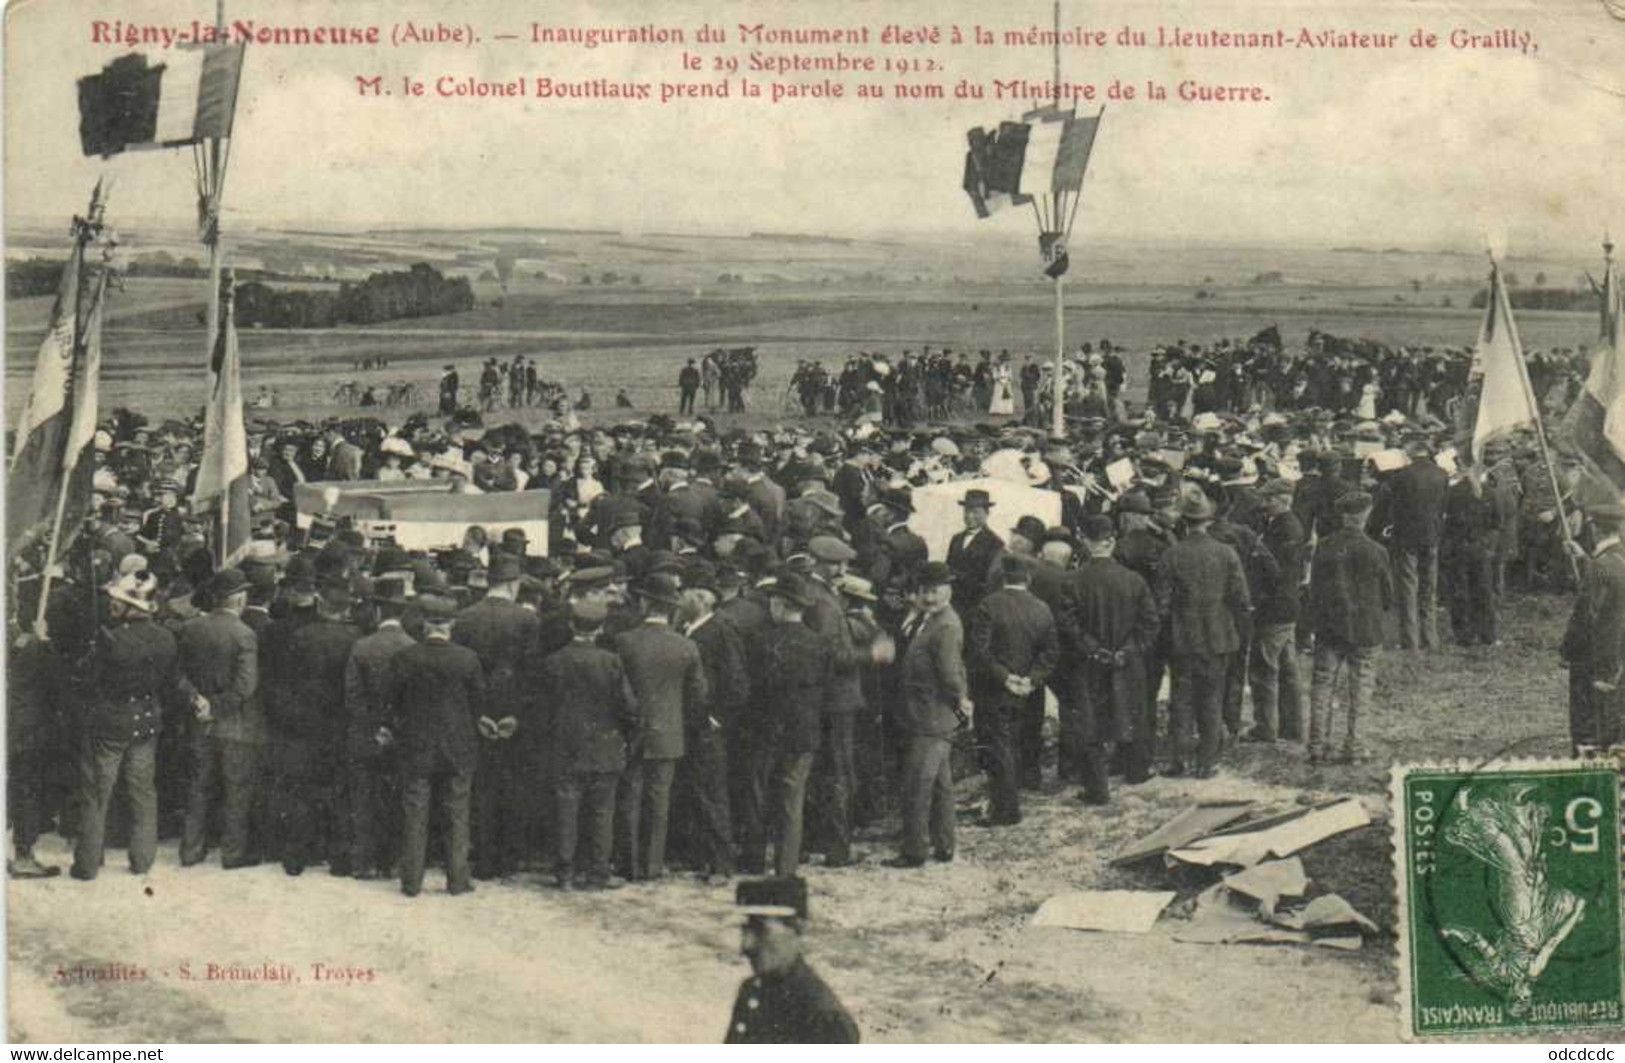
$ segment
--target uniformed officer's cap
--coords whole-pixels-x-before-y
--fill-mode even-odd
[[[849,562],[857,556],[855,551],[846,543],[834,536],[823,535],[813,537],[808,544],[808,550],[816,560],[828,563]]]
[[[745,915],[758,917],[807,919],[808,915],[808,890],[805,880],[799,877],[779,877],[774,878],[740,881],[736,888],[736,904]]]

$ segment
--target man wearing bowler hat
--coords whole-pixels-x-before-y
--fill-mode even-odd
[[[740,986],[724,1041],[729,1044],[787,1043],[799,1044],[858,1043],[860,1036],[856,1023],[826,983],[811,968],[804,957],[803,930],[809,915],[807,885],[801,878],[785,877],[739,882],[735,902],[747,919],[742,929],[741,952],[749,960],[753,973]]]
[[[901,726],[906,741],[902,774],[902,853],[887,864],[898,867],[921,867],[926,861],[928,834],[932,854],[940,863],[953,860],[955,845],[951,756],[953,734],[968,724],[971,704],[963,658],[964,638],[962,623],[951,602],[954,573],[942,562],[928,562],[917,572],[913,606],[903,623],[901,641],[907,645],[902,666],[904,698]]]
[[[206,856],[207,828],[217,786],[223,791],[222,824],[222,865],[229,870],[259,862],[249,854],[250,817],[256,795],[260,748],[264,739],[259,690],[259,653],[256,634],[240,619],[249,596],[249,581],[238,568],[226,568],[215,574],[207,585],[213,609],[183,625],[178,638],[179,670],[190,693],[207,701],[207,709],[188,720],[192,770],[180,857],[183,867],[200,863]]]
[[[1165,553],[1156,593],[1158,614],[1168,617],[1171,682],[1171,775],[1184,774],[1190,734],[1194,727],[1198,738],[1195,774],[1199,779],[1213,776],[1220,753],[1224,688],[1228,658],[1241,647],[1241,632],[1249,622],[1252,605],[1241,559],[1234,549],[1212,537],[1207,530],[1216,516],[1216,506],[1202,493],[1187,494],[1180,507],[1187,535]]]
[[[986,525],[994,504],[988,492],[982,489],[970,489],[960,502],[965,529],[951,537],[946,563],[952,574],[952,605],[959,614],[966,615],[978,604],[990,588],[990,576],[994,571],[997,558],[1004,550],[1004,541]]]
[[[709,688],[698,648],[672,628],[672,619],[682,603],[679,579],[667,573],[651,573],[634,589],[643,611],[641,624],[617,636],[614,643],[641,711],[641,723],[637,745],[624,771],[617,801],[617,818],[621,827],[619,861],[626,879],[639,881],[664,877],[671,790],[677,763],[685,754],[685,731],[708,711]]]

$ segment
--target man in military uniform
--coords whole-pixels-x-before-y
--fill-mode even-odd
[[[742,932],[741,951],[751,964],[753,974],[740,987],[725,1038],[727,1044],[787,1043],[795,1044],[858,1043],[859,1028],[836,996],[804,959],[802,933],[809,913],[806,881],[792,877],[740,882],[735,899],[747,918]]]
[[[544,742],[554,789],[555,884],[562,889],[573,883],[581,889],[608,889],[616,885],[610,874],[616,787],[627,761],[627,744],[638,734],[640,715],[637,701],[619,656],[597,644],[598,637],[609,610],[601,596],[579,595],[570,600],[573,638],[543,660],[532,695],[546,737]],[[587,844],[581,860],[576,859],[583,826]]]
[[[1621,544],[1621,531],[1625,524],[1625,506],[1618,502],[1586,509],[1599,540],[1583,564],[1581,586],[1562,645],[1562,655],[1569,668],[1571,738],[1575,746],[1604,749],[1621,741],[1621,711],[1625,704],[1625,584],[1625,548]]]
[[[477,652],[485,679],[487,700],[478,713],[479,751],[472,800],[475,877],[484,881],[518,871],[527,835],[531,798],[524,785],[533,738],[522,688],[527,658],[540,640],[540,622],[535,614],[519,605],[516,599],[522,572],[520,558],[499,550],[490,560],[487,595],[459,613],[453,640]]]
[[[166,479],[154,482],[153,489],[159,505],[145,513],[138,539],[149,555],[172,554],[179,546],[184,530],[182,516],[178,508],[180,486],[175,481]]]
[[[183,866],[197,865],[206,858],[209,815],[218,783],[223,792],[222,865],[227,871],[259,863],[249,852],[250,819],[258,787],[260,750],[264,737],[259,691],[259,648],[254,633],[241,619],[250,588],[241,570],[228,567],[215,574],[208,585],[212,611],[185,624],[179,634],[179,661],[183,684],[191,694],[208,700],[208,714],[190,720],[191,779],[180,858]]]
[[[81,809],[71,877],[85,882],[96,878],[102,864],[106,814],[114,789],[122,771],[131,808],[130,870],[145,875],[155,859],[157,844],[157,798],[155,784],[156,737],[161,725],[163,699],[184,694],[176,672],[177,646],[173,635],[153,622],[156,583],[150,575],[131,573],[107,589],[110,625],[100,633],[94,658],[96,699],[84,722],[79,764]],[[208,711],[207,703],[193,697],[191,710],[201,715]]]

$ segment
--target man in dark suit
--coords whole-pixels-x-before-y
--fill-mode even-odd
[[[448,890],[453,896],[474,891],[469,864],[470,830],[470,800],[477,759],[476,717],[484,711],[487,687],[477,653],[452,641],[457,609],[453,600],[435,595],[421,595],[417,604],[425,625],[422,643],[403,649],[393,660],[393,677],[388,696],[391,724],[385,737],[398,741],[403,797],[404,827],[400,871],[403,894],[413,898],[421,892],[428,839],[430,793],[438,783],[447,823],[446,859]]]
[[[794,877],[742,882],[737,887],[736,902],[746,917],[740,949],[750,962],[753,974],[740,985],[724,1042],[730,1044],[786,1043],[791,1044],[858,1043],[859,1029],[837,997],[807,963],[803,955],[802,928],[808,916],[807,889],[805,881]]]
[[[1163,523],[1158,516],[1158,511],[1147,492],[1137,489],[1124,494],[1116,507],[1119,520],[1118,532],[1114,556],[1117,561],[1140,576],[1153,591],[1160,585],[1164,555],[1175,542],[1174,525],[1177,521],[1177,509],[1174,523]],[[1142,718],[1150,734],[1155,735],[1158,699],[1168,660],[1170,620],[1165,612],[1159,612],[1160,629],[1157,638],[1143,648],[1146,671],[1145,691],[1147,703]]]
[[[532,774],[533,722],[528,711],[530,699],[524,695],[527,664],[540,639],[540,620],[516,601],[522,570],[520,558],[500,550],[490,558],[487,595],[458,614],[453,640],[477,653],[485,680],[487,699],[480,709],[477,727],[480,738],[472,799],[472,837],[475,877],[484,881],[517,871],[524,859],[530,819],[537,813],[527,778]]]
[[[678,382],[680,394],[679,413],[692,415],[694,411],[694,401],[701,382],[701,376],[694,359],[690,358],[679,373]]]
[[[375,583],[373,604],[378,616],[377,630],[355,642],[345,669],[345,769],[343,802],[347,862],[353,878],[375,880],[394,869],[399,841],[399,796],[393,751],[380,737],[389,722],[387,696],[396,654],[416,643],[403,629],[402,618],[408,606],[407,586],[404,577],[382,577]]]
[[[1058,660],[1058,639],[1055,618],[1049,606],[1032,594],[1027,566],[1023,558],[1007,554],[1001,561],[1001,588],[984,597],[971,617],[966,654],[976,709],[976,728],[989,774],[990,805],[987,820],[991,826],[1013,825],[1021,821],[1019,790],[1019,718],[1034,693],[1042,690]]]
[[[1457,642],[1463,645],[1499,645],[1499,596],[1496,577],[1500,544],[1502,512],[1482,463],[1468,467],[1465,477],[1450,487],[1446,499],[1445,536],[1449,546],[1451,579],[1450,602],[1453,629]]]
[[[856,783],[855,756],[855,719],[864,706],[860,664],[868,655],[868,646],[857,647],[845,616],[845,605],[838,587],[856,553],[844,541],[828,535],[814,537],[809,544],[815,570],[805,583],[812,604],[804,621],[834,646],[837,677],[832,697],[823,710],[823,739],[814,768],[813,828],[816,841],[826,854],[825,866],[840,867],[852,865],[852,798]]]
[[[1584,562],[1581,585],[1560,651],[1569,668],[1569,697],[1571,736],[1574,746],[1603,750],[1619,741],[1625,686],[1625,548],[1621,544],[1621,531],[1625,524],[1625,506],[1615,503],[1587,508],[1599,541]]]
[[[773,550],[778,549],[787,502],[786,489],[766,476],[762,464],[763,456],[759,446],[754,443],[746,443],[739,448],[738,457],[742,482],[742,497],[761,520],[765,531],[765,543]]]
[[[837,650],[831,641],[804,623],[814,601],[801,577],[787,572],[767,588],[772,621],[761,638],[760,665],[762,670],[761,743],[770,770],[764,774],[772,795],[757,803],[771,810],[775,835],[774,856],[775,874],[793,876],[800,864],[806,789],[814,760],[823,739],[823,715],[837,687]],[[743,858],[753,863],[760,855],[751,851]]]
[[[1171,775],[1184,774],[1188,740],[1194,725],[1198,738],[1195,777],[1207,778],[1215,774],[1221,743],[1224,685],[1228,659],[1241,645],[1240,632],[1249,621],[1251,602],[1242,562],[1233,548],[1214,539],[1207,531],[1217,512],[1213,502],[1204,495],[1188,496],[1180,508],[1187,535],[1164,554],[1160,586],[1156,589],[1158,613],[1169,617],[1170,665],[1172,684],[1170,716]]]
[[[541,665],[532,698],[545,721],[545,745],[554,786],[555,885],[564,889],[573,880],[578,889],[609,889],[618,885],[610,875],[616,786],[626,766],[626,746],[638,734],[639,708],[619,656],[596,644],[608,611],[601,598],[579,597],[571,601],[573,640],[547,657]],[[578,844],[584,824],[587,844],[583,859],[577,863]]]
[[[1004,542],[986,525],[993,503],[986,489],[970,489],[960,503],[965,529],[951,537],[946,563],[953,577],[952,604],[957,614],[968,615],[990,589],[989,580],[997,559],[1004,549]]]
[[[617,801],[617,817],[621,826],[620,864],[627,879],[638,881],[664,877],[671,790],[678,760],[685,755],[685,733],[707,714],[710,691],[697,646],[672,629],[672,619],[681,602],[678,579],[666,573],[652,573],[634,590],[643,606],[642,624],[615,637],[615,650],[623,664],[642,714],[637,746],[623,774]]]
[[[209,814],[218,782],[223,793],[222,822],[222,864],[227,870],[251,865],[249,842],[250,817],[256,795],[259,767],[258,756],[264,737],[259,693],[258,646],[254,633],[240,619],[248,597],[248,582],[239,569],[225,568],[211,579],[208,590],[215,607],[207,614],[187,622],[178,638],[180,672],[190,693],[207,699],[210,707],[206,717],[189,719],[192,774],[180,858],[183,866],[192,866],[205,860]]]
[[[345,668],[360,631],[348,618],[352,600],[348,579],[336,572],[326,576],[318,591],[316,618],[290,634],[283,654],[293,670],[286,692],[270,721],[275,739],[276,777],[275,804],[285,873],[296,877],[308,866],[333,857],[332,873],[349,874],[337,852],[339,817],[338,795],[343,766],[341,754],[345,720],[344,689]]]
[[[906,487],[887,487],[880,490],[878,501],[869,507],[870,536],[874,544],[867,559],[867,576],[877,587],[897,578],[909,579],[917,568],[928,560],[928,547],[923,538],[908,528],[907,519],[913,509],[911,493]]]
[[[1105,747],[1116,744],[1129,785],[1150,779],[1155,739],[1155,716],[1147,711],[1145,652],[1157,639],[1161,626],[1152,592],[1142,577],[1113,558],[1117,545],[1114,526],[1108,516],[1086,516],[1080,528],[1087,557],[1064,586],[1057,608],[1062,650],[1070,666],[1067,701],[1062,703],[1062,742],[1072,747],[1069,758],[1083,784],[1083,799],[1090,804],[1104,804],[1110,799]]]
[[[1426,435],[1417,435],[1406,442],[1410,463],[1390,476],[1375,495],[1371,530],[1386,541],[1394,563],[1398,597],[1400,645],[1402,649],[1438,649],[1437,603],[1440,542],[1450,477],[1434,462]]]
[[[1301,523],[1291,509],[1293,484],[1277,478],[1262,489],[1262,543],[1276,562],[1277,574],[1268,593],[1256,601],[1249,678],[1253,703],[1253,726],[1242,738],[1249,741],[1272,742],[1278,737],[1291,741],[1301,740],[1304,695],[1296,645],[1307,545]]]
[[[1346,703],[1346,735],[1337,759],[1347,763],[1356,760],[1356,720],[1370,700],[1382,647],[1384,614],[1394,601],[1388,552],[1364,533],[1373,500],[1363,492],[1351,492],[1337,501],[1344,529],[1327,537],[1317,548],[1312,563],[1308,612],[1315,640],[1308,761],[1313,764],[1333,759],[1332,702],[1345,665],[1349,674],[1349,691]]]
[[[928,836],[933,857],[942,863],[953,860],[955,847],[953,788],[951,757],[953,734],[968,724],[972,704],[964,664],[964,634],[962,624],[952,605],[954,574],[943,562],[929,562],[919,569],[909,615],[904,619],[901,641],[906,644],[901,671],[904,700],[899,724],[906,740],[902,777],[903,833],[901,853],[887,865],[914,869],[925,864]]]
[[[694,569],[684,574],[683,634],[697,646],[705,672],[709,697],[705,712],[686,722],[685,757],[679,765],[677,788],[688,829],[690,856],[702,877],[731,877],[735,867],[735,849],[730,802],[731,775],[727,737],[736,729],[750,696],[751,679],[742,637],[734,626],[715,613],[718,594],[714,569]]]
[[[750,874],[763,874],[769,815],[762,803],[768,791],[767,777],[771,754],[765,692],[768,678],[763,664],[764,641],[772,623],[769,600],[765,592],[749,585],[745,575],[737,570],[725,568],[719,570],[716,583],[720,600],[717,609],[718,620],[729,625],[739,634],[749,680],[749,693],[727,733],[730,787],[730,807],[738,852],[738,870]]]

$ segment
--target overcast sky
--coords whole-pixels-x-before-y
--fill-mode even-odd
[[[552,25],[723,25],[730,43],[688,49],[743,58],[750,50],[932,57],[946,67],[937,80],[1048,77],[1048,48],[747,47],[736,40],[740,21],[783,26],[984,25],[1000,29],[1050,25],[1050,3],[941,0],[650,3],[338,2],[230,2],[229,16],[287,25],[357,24],[463,18],[488,39],[474,48],[250,47],[227,191],[228,221],[332,226],[507,225],[860,234],[897,231],[969,239],[982,227],[1031,225],[1030,218],[977,221],[959,186],[966,128],[1017,115],[1022,104],[988,100],[799,102],[698,101],[678,104],[403,98],[401,75],[440,76],[671,81],[720,76],[682,72],[677,48],[606,46],[592,51],[489,39],[502,31],[528,36],[533,17]],[[1513,250],[1594,248],[1605,225],[1625,233],[1625,25],[1595,0],[1490,3],[1156,2],[1109,4],[1065,2],[1062,26],[1267,30],[1353,30],[1399,32],[1402,47],[1380,52],[1066,49],[1066,79],[1090,82],[1260,84],[1272,97],[1268,104],[1207,105],[1135,102],[1110,105],[1089,173],[1079,233],[1114,240],[1482,247],[1482,233],[1504,227]],[[117,172],[116,213],[186,222],[193,214],[189,152],[133,153],[105,163],[79,155],[75,81],[129,49],[91,43],[91,18],[119,14],[171,26],[213,17],[212,3],[153,0],[110,7],[77,0],[19,0],[6,10],[5,205],[8,218],[59,218],[79,209],[101,169]],[[1402,45],[1418,26],[1437,33],[1529,30],[1539,51],[1414,51]],[[397,96],[365,99],[355,89],[356,74],[382,74]]]

